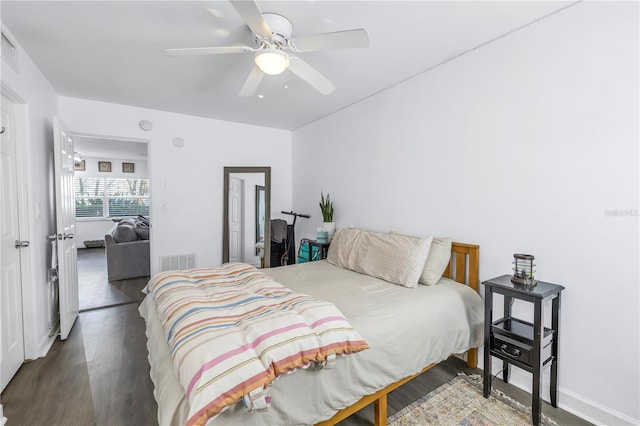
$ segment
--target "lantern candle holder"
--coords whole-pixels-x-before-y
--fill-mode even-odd
[[[533,262],[535,256],[526,254],[514,254],[513,268],[514,274],[511,280],[512,283],[524,286],[532,287],[537,284],[533,276],[534,271],[533,268],[535,265]]]

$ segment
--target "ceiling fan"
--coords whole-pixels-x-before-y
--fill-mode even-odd
[[[293,53],[300,53],[327,50],[368,47],[369,43],[368,35],[365,29],[356,29],[292,38],[292,24],[286,17],[273,13],[262,13],[254,1],[238,0],[229,1],[254,34],[257,48],[246,45],[168,49],[164,50],[168,55],[177,56],[243,53],[254,53],[254,65],[239,93],[241,97],[253,96],[265,74],[276,75],[281,73],[288,69],[325,96],[335,91],[335,84]]]

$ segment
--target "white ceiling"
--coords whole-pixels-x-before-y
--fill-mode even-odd
[[[233,7],[227,1],[41,1],[3,1],[1,5],[2,21],[60,95],[102,101],[292,130],[361,100],[473,48],[558,10],[572,2],[510,1],[483,2],[433,1],[257,1],[262,12],[277,12],[293,22],[293,37],[356,28],[366,28],[370,39],[370,48],[304,53],[298,55],[335,83],[338,89],[325,97],[288,71],[278,76],[266,76],[254,97],[242,98],[236,96],[253,65],[253,54],[214,55],[191,57],[169,57],[164,52],[165,48],[216,46],[253,43],[251,33]]]

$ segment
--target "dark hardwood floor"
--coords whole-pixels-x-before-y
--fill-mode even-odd
[[[46,357],[25,363],[1,395],[5,415],[8,419],[7,426],[30,425],[157,425],[157,405],[153,396],[153,385],[149,378],[144,322],[137,310],[139,301],[132,301],[127,304],[86,311],[81,313],[67,341],[56,341]],[[391,393],[388,399],[388,410],[390,415],[455,377],[460,370],[470,374],[480,374],[481,370],[468,368],[462,360],[452,357]],[[542,411],[560,425],[587,425],[590,424],[562,410],[553,408],[545,403]],[[525,405],[530,406],[530,395],[495,378],[494,386]],[[369,406],[342,422],[341,426],[372,425],[373,408]],[[146,283],[147,278],[128,281],[130,286],[142,288]]]
[[[149,378],[149,368],[146,356],[146,339],[144,333],[144,322],[137,310],[138,302],[84,313],[80,315],[67,341],[56,341],[47,356],[24,364],[2,394],[4,413],[8,420],[7,426],[16,425],[149,425],[157,423],[157,406],[153,397],[153,385]]]
[[[131,279],[109,282],[107,279],[107,266],[105,252],[104,248],[78,249],[79,304],[80,311],[88,310],[127,303],[138,302],[142,300],[145,295],[140,292],[148,280]]]

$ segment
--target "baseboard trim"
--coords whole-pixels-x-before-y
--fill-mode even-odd
[[[640,425],[640,421],[630,416],[626,415],[560,386],[558,387],[558,407],[594,424],[613,425],[628,425],[635,426]],[[516,368],[512,368],[511,370],[509,383],[529,393],[532,391],[531,374]],[[545,390],[550,386],[548,373],[543,375],[542,389]],[[495,372],[500,371],[502,364],[495,361],[491,368]],[[548,390],[543,393],[543,400],[549,402]]]
[[[584,397],[566,389],[559,387],[560,401],[559,407],[594,424],[617,425],[639,425],[640,421],[603,405],[599,403]]]
[[[42,340],[38,346],[38,357],[45,357],[48,353],[54,342],[55,342],[56,336],[48,336]]]

